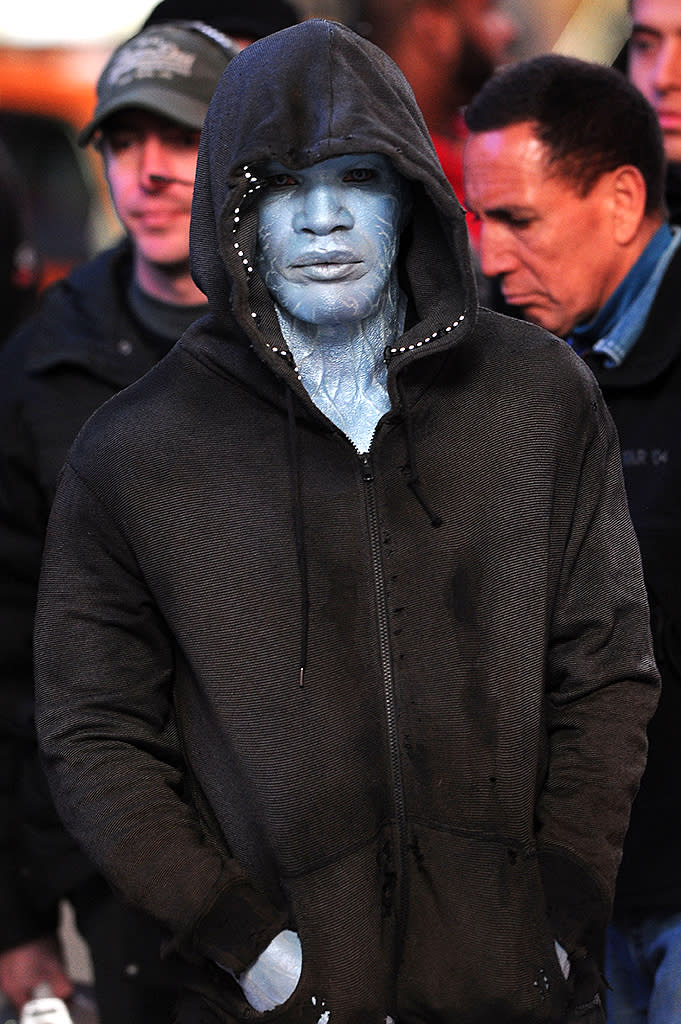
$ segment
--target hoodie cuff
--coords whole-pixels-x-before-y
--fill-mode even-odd
[[[610,916],[611,908],[600,887],[582,865],[562,851],[544,849],[538,854],[547,912],[553,935],[569,954],[575,1005],[588,1005],[598,994],[602,1000],[605,994],[603,977],[606,931]]]
[[[250,966],[267,947],[273,938],[288,926],[288,915],[285,911],[277,909],[268,899],[254,889],[248,882],[240,881],[221,891],[203,917],[195,925],[192,936],[194,953],[211,960],[239,975]]]
[[[591,874],[577,861],[564,852],[545,848],[538,851],[542,882],[545,894],[547,912],[555,937],[571,956],[589,954],[595,956],[601,968],[604,960],[605,934],[611,911],[611,907],[602,890]]]

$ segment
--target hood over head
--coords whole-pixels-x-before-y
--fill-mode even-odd
[[[409,214],[400,236],[397,267],[400,288],[407,300],[404,333],[384,349],[391,409],[403,425],[407,460],[405,482],[434,529],[443,523],[420,479],[411,409],[417,399],[418,378],[435,372],[435,362],[426,367],[425,354],[447,358],[474,320],[477,303],[464,214],[441,167],[421,113],[404,75],[385,53],[340,23],[311,19],[251,44],[230,63],[217,86],[202,131],[192,209],[190,253],[194,278],[209,300],[210,315],[190,328],[188,343],[198,346],[204,358],[247,383],[271,403],[286,403],[296,549],[301,582],[300,686],[303,682],[307,657],[309,601],[297,416],[322,417],[304,386],[280,326],[275,305],[256,267],[258,199],[269,186],[264,167],[273,160],[294,171],[331,158],[356,154],[378,154],[388,158],[410,186]],[[402,373],[417,363],[424,375]],[[233,327],[236,318],[250,344]]]
[[[207,296],[217,322],[233,312],[255,342],[275,338],[283,344],[272,302],[255,267],[258,195],[268,182],[258,176],[263,163],[274,159],[294,170],[326,159],[352,153],[378,153],[387,156],[404,178],[412,183],[413,207],[400,244],[400,282],[411,304],[407,325],[420,324],[419,334],[443,331],[455,312],[471,313],[477,304],[464,214],[442,170],[414,95],[402,72],[384,52],[338,22],[311,19],[251,44],[230,63],[218,84],[205,121],[199,152],[191,225],[191,257],[194,279]],[[432,346],[438,349],[445,339],[436,336]]]

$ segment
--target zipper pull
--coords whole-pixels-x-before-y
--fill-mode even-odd
[[[362,453],[360,456],[360,460],[362,465],[363,477],[364,481],[367,483],[373,482],[374,478],[371,460],[369,453]]]

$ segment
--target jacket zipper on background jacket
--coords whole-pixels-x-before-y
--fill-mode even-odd
[[[398,884],[400,893],[396,943],[396,974],[399,963],[407,912],[409,887],[407,854],[408,846],[408,833],[398,728],[396,702],[389,627],[389,617],[385,591],[379,520],[376,499],[375,479],[369,453],[360,455],[364,479],[370,540],[371,556],[379,635],[379,650],[382,672],[393,793],[399,846],[397,860],[399,865]]]

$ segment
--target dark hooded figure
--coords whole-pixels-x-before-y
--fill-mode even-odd
[[[36,629],[39,729],[46,766],[63,818],[115,886],[166,926],[168,953],[183,963],[187,989],[179,1020],[196,1024],[272,1019],[284,1024],[481,1024],[602,1021],[600,963],[623,836],[646,754],[645,731],[659,692],[639,556],[624,497],[617,438],[593,377],[566,344],[538,328],[477,308],[462,210],[443,175],[409,86],[387,56],[340,24],[310,20],[251,45],[230,63],[216,91],[202,135],[192,218],[192,268],[211,308],[151,372],[96,413],[74,444],[54,506]]]

